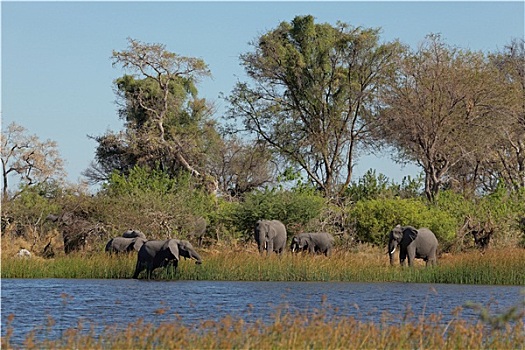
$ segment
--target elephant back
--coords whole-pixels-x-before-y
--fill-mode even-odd
[[[122,237],[129,238],[138,238],[147,239],[145,235],[145,234],[138,230],[130,229],[128,230],[122,234]]]

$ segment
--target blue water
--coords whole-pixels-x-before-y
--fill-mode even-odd
[[[50,317],[55,321],[51,331],[46,331],[46,337],[56,337],[66,329],[76,327],[80,320],[86,329],[91,325],[100,330],[109,325],[117,325],[123,328],[139,319],[156,324],[177,319],[185,324],[196,324],[206,319],[218,320],[227,315],[238,316],[249,322],[261,319],[266,322],[270,321],[277,310],[306,313],[322,310],[330,316],[350,316],[363,321],[378,322],[385,313],[391,315],[390,322],[399,322],[409,313],[416,317],[432,314],[442,314],[442,322],[448,322],[453,316],[454,309],[464,306],[467,301],[489,306],[495,314],[518,304],[524,299],[523,287],[435,284],[318,282],[226,282],[204,281],[155,281],[124,279],[113,280],[75,279],[3,279],[1,283],[2,337],[6,332],[9,314],[15,315],[9,326],[13,327],[12,343],[20,343],[32,329],[45,327]],[[477,313],[468,307],[460,312],[463,319],[477,319]]]

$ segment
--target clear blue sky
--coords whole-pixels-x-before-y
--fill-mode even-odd
[[[274,28],[282,21],[291,21],[296,15],[313,15],[317,22],[335,23],[341,21],[357,26],[382,28],[382,41],[397,39],[414,47],[429,33],[440,33],[447,43],[472,50],[495,51],[500,50],[513,39],[524,36],[524,1],[502,2],[369,2],[155,2],[1,2],[2,56],[2,130],[14,120],[42,139],[51,139],[58,142],[61,156],[65,159],[70,182],[77,182],[93,158],[96,144],[86,135],[102,135],[107,129],[118,130],[123,126],[117,115],[112,81],[124,73],[119,69],[112,67],[110,57],[113,50],[124,50],[127,46],[127,37],[150,43],[163,43],[168,50],[181,55],[203,58],[210,68],[214,78],[202,81],[198,87],[201,96],[215,102],[221,112],[225,107],[225,102],[218,98],[220,93],[229,94],[238,78],[245,79],[238,59],[239,55],[250,50],[249,41]],[[419,172],[415,166],[401,167],[392,163],[388,155],[381,158],[363,155],[356,169],[356,175],[361,176],[371,167],[397,181],[405,175],[414,175]]]

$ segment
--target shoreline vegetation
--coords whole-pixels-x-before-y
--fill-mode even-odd
[[[241,317],[226,316],[219,320],[204,320],[195,325],[185,325],[178,319],[155,324],[138,320],[125,326],[116,324],[105,327],[103,331],[95,331],[94,325],[84,324],[79,320],[77,326],[60,332],[60,338],[53,334],[55,323],[52,317],[43,325],[28,333],[22,344],[12,343],[13,329],[11,325],[15,315],[8,315],[6,325],[6,333],[1,339],[1,348],[6,349],[207,349],[410,349],[522,349],[525,343],[525,300],[522,305],[511,308],[498,315],[489,315],[489,309],[478,305],[468,306],[478,309],[479,320],[467,320],[462,318],[462,307],[455,308],[453,320],[444,323],[441,315],[416,315],[409,310],[398,316],[386,314],[377,322],[364,322],[345,316],[329,316],[326,309],[330,305],[322,305],[319,309],[296,312],[277,309],[269,322],[245,320]],[[160,308],[159,313],[166,312]]]
[[[355,282],[394,282],[511,285],[525,285],[525,275],[522,270],[525,265],[525,249],[511,248],[498,250],[492,249],[483,253],[476,251],[446,255],[439,258],[437,266],[426,268],[420,259],[414,268],[402,267],[397,263],[394,267],[389,265],[387,256],[378,249],[372,248],[359,251],[350,251],[336,250],[331,257],[313,256],[306,254],[293,255],[289,252],[281,256],[273,255],[269,257],[263,256],[252,250],[248,250],[225,248],[221,250],[199,249],[204,261],[202,265],[195,265],[192,261],[182,259],[175,274],[169,274],[163,269],[154,270],[154,278],[160,280],[257,281],[332,281]],[[120,279],[131,278],[136,264],[136,254],[117,256],[99,252],[88,254],[76,253],[51,259],[19,258],[2,255],[2,278],[75,278]]]

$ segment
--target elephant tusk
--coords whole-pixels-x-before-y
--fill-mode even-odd
[[[396,248],[394,246],[393,250],[388,254],[393,254],[395,252]]]

